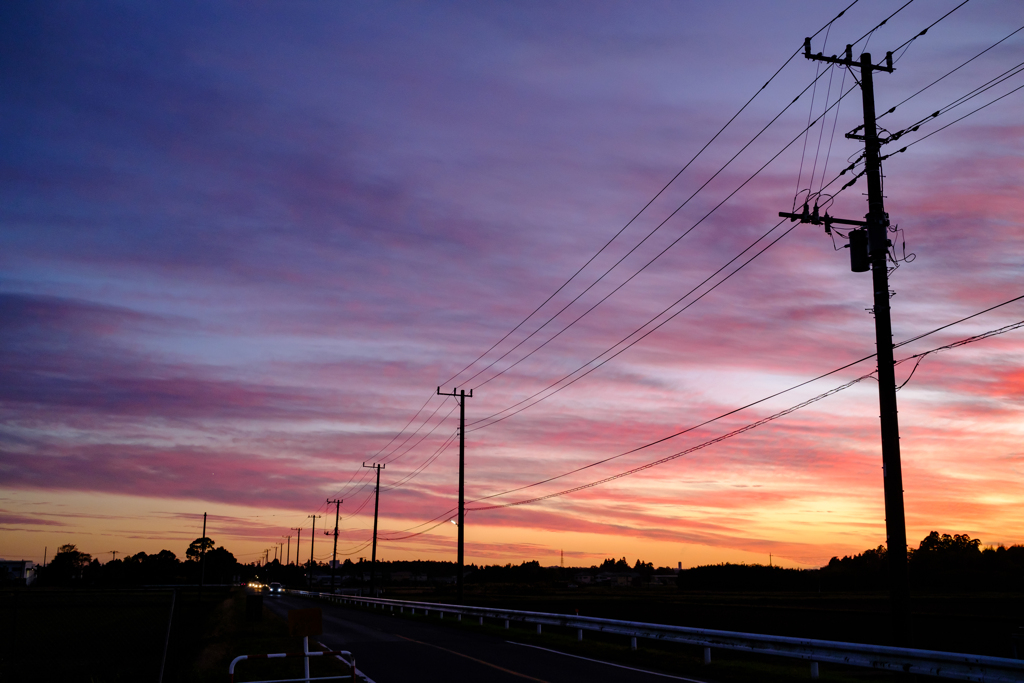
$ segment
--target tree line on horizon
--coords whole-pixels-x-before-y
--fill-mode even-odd
[[[933,530],[916,548],[908,548],[908,567],[911,589],[945,592],[994,591],[1019,591],[1024,589],[1024,545],[1002,546],[982,548],[980,539],[973,539],[967,534],[941,534]],[[888,588],[888,563],[886,546],[881,545],[855,555],[831,558],[827,565],[816,570],[787,569],[760,565],[723,564],[702,566],[680,571],[676,584],[684,590],[815,591],[861,591],[884,590]]]
[[[313,586],[330,574],[330,563],[283,564],[277,560],[264,565],[239,563],[231,552],[206,537],[191,542],[183,562],[169,549],[152,554],[143,552],[102,563],[70,544],[63,545],[48,565],[37,568],[37,586],[86,586],[107,587],[150,584],[196,584],[202,571],[207,585],[256,580],[280,582],[293,587]],[[723,563],[680,570],[676,575],[676,586],[687,591],[843,591],[884,590],[887,586],[887,551],[883,545],[855,555],[832,558],[826,566],[811,571],[759,565]],[[940,591],[1005,590],[1018,591],[1024,587],[1024,545],[981,548],[980,541],[966,534],[942,535],[933,531],[914,549],[908,549],[911,584],[914,588]],[[588,567],[541,566],[537,560],[502,565],[465,565],[467,584],[503,584],[558,587],[578,586],[581,576],[617,575],[630,577],[630,585],[647,585],[655,575],[675,574],[677,570],[637,559],[632,565],[624,558],[606,558],[601,564]],[[455,577],[456,563],[430,560],[377,561],[374,582],[396,584],[444,582]],[[371,562],[361,557],[356,563],[347,558],[334,569],[338,585],[361,585],[370,582]]]
[[[172,551],[165,549],[153,554],[142,552],[101,563],[89,554],[79,550],[75,544],[62,545],[49,563],[36,568],[36,586],[60,586],[83,585],[103,587],[124,585],[198,583],[202,571],[205,583],[212,584],[232,582],[237,574],[238,564],[233,554],[222,546],[216,547],[210,538],[202,537],[192,542],[186,551],[186,560],[181,562]]]

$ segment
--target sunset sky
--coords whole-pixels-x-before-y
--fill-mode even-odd
[[[368,557],[373,514],[372,462],[382,462],[379,559],[455,559],[458,404],[435,391],[467,388],[467,496],[470,510],[544,497],[687,452],[636,474],[542,501],[467,513],[466,561],[591,564],[611,556],[685,567],[727,561],[811,567],[885,543],[877,384],[873,377],[722,442],[697,446],[870,374],[873,358],[655,445],[530,488],[500,495],[657,441],[875,353],[870,273],[851,273],[844,238],[777,218],[813,193],[838,217],[861,219],[867,210],[864,179],[840,192],[863,145],[843,136],[863,121],[857,74],[803,58],[805,36],[815,52],[894,53],[896,72],[874,76],[883,134],[921,125],[883,148],[886,203],[901,264],[891,277],[894,341],[901,342],[1024,295],[1024,63],[1024,5],[1004,0],[916,0],[871,32],[902,4],[875,0],[850,1],[678,2],[194,2],[7,2],[0,16],[0,558],[40,560],[66,542],[99,558],[169,548],[181,558],[209,512],[207,535],[248,563],[299,531],[303,561],[316,513],[316,558],[329,560],[334,498],[341,498],[339,556]],[[1024,543],[1024,328],[925,356],[898,395],[909,543],[934,531],[971,534],[985,545]],[[1024,320],[1023,298],[896,349],[900,360]],[[908,379],[916,358],[895,368],[899,384]]]

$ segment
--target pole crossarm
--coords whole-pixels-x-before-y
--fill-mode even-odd
[[[816,54],[811,54],[811,38],[805,38],[804,47],[804,56],[813,61],[818,61],[837,64],[841,66],[861,68],[863,65],[861,61],[853,59],[852,50],[852,45],[847,44],[844,57],[839,57],[835,55],[827,56],[820,52]],[[887,52],[885,65],[868,64],[867,67],[872,70],[883,71],[890,73],[894,72],[892,56],[892,52]]]
[[[835,224],[847,225],[863,227],[869,224],[865,221],[835,218],[831,216],[826,212],[823,216],[819,216],[817,206],[814,209],[813,214],[809,214],[807,205],[805,204],[803,212],[799,214],[793,213],[780,212],[779,217],[788,218],[793,222],[798,220],[804,223],[829,226]]]

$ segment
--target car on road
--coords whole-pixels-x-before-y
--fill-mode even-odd
[[[271,582],[268,586],[269,593],[273,595],[274,593],[279,595],[283,593],[283,586],[278,582]]]

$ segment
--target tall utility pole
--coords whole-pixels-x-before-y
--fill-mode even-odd
[[[387,466],[383,464],[376,464],[368,465],[364,462],[362,467],[368,467],[376,470],[375,503],[371,563],[371,595],[374,595],[376,554],[379,504],[379,496],[380,470]]]
[[[286,550],[286,560],[285,564],[286,566],[290,564],[290,540],[291,536],[289,535],[284,537],[287,539]]]
[[[116,554],[119,552],[117,551],[108,551],[112,553],[112,561],[116,560]]]
[[[457,579],[457,600],[460,605],[463,600],[463,576],[464,554],[464,486],[465,442],[465,399],[473,397],[472,388],[468,395],[464,389],[460,390],[453,389],[453,393],[442,393],[439,386],[436,391],[438,395],[455,397],[460,406],[459,451],[459,481],[458,522]]]
[[[301,537],[301,533],[302,527],[298,528],[290,528],[290,530],[294,530],[297,532],[296,537],[296,566],[301,566],[299,558],[299,548]]]
[[[199,586],[199,597],[201,600],[202,596],[205,574],[205,561],[206,539],[206,531],[207,513],[204,512],[203,528],[202,537],[200,542],[201,546],[200,549],[201,557],[200,562],[201,566],[201,570]]]
[[[865,169],[868,192],[868,211],[864,221],[835,219],[827,215],[819,218],[817,204],[812,214],[805,203],[802,214],[779,214],[792,220],[825,225],[829,232],[833,223],[858,226],[850,231],[851,269],[856,272],[872,271],[876,341],[882,454],[892,632],[897,645],[909,645],[909,595],[907,561],[907,546],[900,448],[887,261],[891,244],[888,238],[889,218],[884,209],[879,151],[881,144],[877,132],[873,86],[873,71],[893,72],[892,52],[886,53],[885,65],[873,65],[870,53],[863,53],[858,62],[853,59],[851,46],[847,45],[845,58],[812,54],[809,37],[805,42],[805,58],[831,63],[860,70],[863,108],[863,136],[848,132],[847,138],[863,140],[865,145]]]
[[[333,534],[334,538],[331,571],[331,592],[334,593],[335,585],[335,579],[336,557],[337,548],[339,515],[340,506],[343,502],[343,500],[339,499],[333,501],[328,499],[327,504],[336,504],[336,520]]]
[[[308,578],[308,586],[312,588],[312,577],[314,557],[315,535],[315,521],[321,515],[314,515],[308,515],[308,517],[312,519],[311,541],[310,543],[311,547],[310,554]]]

